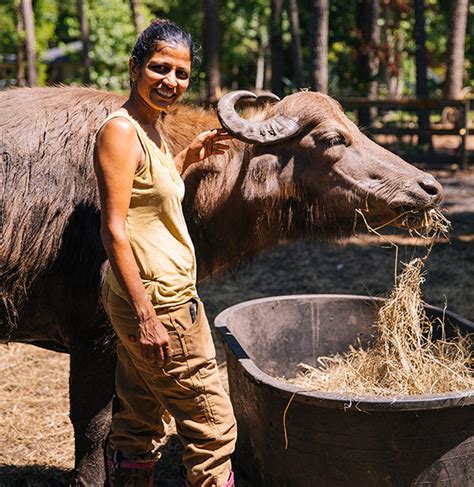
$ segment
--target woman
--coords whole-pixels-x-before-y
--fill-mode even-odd
[[[155,20],[140,36],[132,52],[129,64],[131,90],[129,98],[119,110],[108,117],[97,133],[95,152],[95,168],[101,201],[101,235],[110,264],[103,293],[103,302],[118,337],[117,353],[116,388],[121,408],[113,417],[107,449],[111,485],[152,485],[154,465],[159,456],[157,449],[164,434],[164,415],[167,410],[175,417],[178,434],[185,447],[183,462],[186,468],[186,486],[233,486],[230,456],[234,449],[236,429],[231,403],[220,382],[209,325],[196,291],[196,268],[194,251],[180,206],[184,195],[184,184],[180,176],[189,165],[212,155],[224,153],[229,147],[221,142],[230,137],[223,129],[215,129],[201,133],[189,146],[173,158],[156,127],[157,118],[175,103],[188,87],[194,52],[191,36],[169,20]]]

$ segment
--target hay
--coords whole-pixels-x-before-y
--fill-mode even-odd
[[[474,388],[474,364],[471,357],[472,336],[462,336],[458,331],[453,338],[446,339],[443,321],[431,322],[425,313],[420,285],[424,282],[423,269],[427,255],[424,259],[416,258],[404,266],[404,270],[396,280],[396,284],[387,301],[380,309],[375,327],[377,336],[373,344],[366,349],[351,346],[345,354],[319,358],[317,367],[300,363],[298,377],[289,381],[308,389],[330,392],[343,392],[357,395],[390,396],[444,393]],[[441,234],[447,234],[451,225],[439,210],[432,210],[424,215],[422,225],[409,228],[423,238],[435,239]],[[432,340],[436,327],[441,331],[441,339]]]
[[[48,351],[29,345],[14,343],[0,346],[0,436],[2,440],[2,448],[0,448],[0,466],[15,465],[24,469],[38,464],[44,468],[58,468],[58,475],[73,468],[74,464],[73,450],[74,446],[73,431],[69,418],[68,382],[69,360],[67,355]],[[6,485],[3,478],[0,478],[0,485]]]
[[[434,208],[423,212],[420,217],[419,212],[410,212],[404,216],[403,224],[408,230],[411,236],[417,236],[425,239],[434,240],[441,236],[447,238],[451,229],[451,223],[443,214],[439,208]]]

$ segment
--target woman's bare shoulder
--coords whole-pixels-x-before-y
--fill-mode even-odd
[[[117,116],[105,122],[98,133],[97,138],[97,142],[103,142],[111,140],[113,143],[115,140],[120,141],[124,138],[129,142],[133,139],[137,137],[136,130],[131,121],[130,121],[124,116]]]
[[[136,130],[132,123],[124,117],[114,117],[105,123],[97,135],[94,158],[96,166],[102,167],[106,166],[123,168],[129,165],[135,170],[139,165],[144,156],[143,151],[138,138]]]

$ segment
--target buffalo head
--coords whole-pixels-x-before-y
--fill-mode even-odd
[[[242,185],[243,196],[247,201],[264,200],[278,202],[290,209],[289,213],[293,220],[305,221],[306,232],[310,227],[324,228],[324,222],[338,233],[345,232],[354,224],[355,210],[359,209],[364,212],[369,223],[376,226],[389,222],[395,225],[403,225],[405,220],[403,216],[410,212],[410,221],[414,221],[413,214],[420,214],[440,203],[443,188],[432,176],[416,168],[374,142],[362,133],[356,125],[346,116],[337,102],[328,96],[313,92],[299,92],[280,100],[272,94],[264,99],[273,103],[260,116],[249,120],[240,117],[235,110],[236,103],[243,99],[256,99],[256,94],[242,91],[230,93],[222,98],[218,107],[218,116],[223,126],[238,139],[250,143],[248,166]]]

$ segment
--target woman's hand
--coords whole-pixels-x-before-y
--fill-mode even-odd
[[[138,341],[140,346],[142,357],[143,357],[151,362],[157,362],[160,367],[170,364],[172,357],[172,352],[169,335],[163,324],[161,323],[153,310],[151,315],[146,319],[141,319],[139,326]]]
[[[218,155],[223,154],[230,148],[229,145],[220,142],[234,138],[224,129],[220,128],[206,131],[201,133],[192,141],[190,145],[186,148],[174,158],[177,168],[180,173],[184,172],[189,165],[203,160],[212,155]]]

